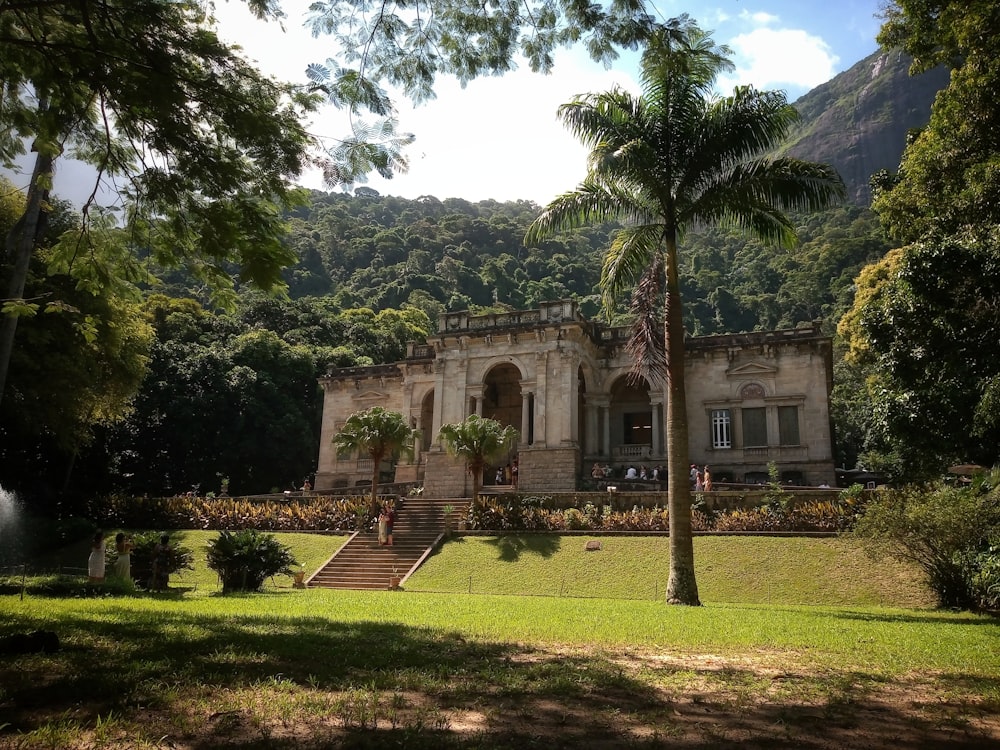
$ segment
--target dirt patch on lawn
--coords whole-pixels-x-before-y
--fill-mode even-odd
[[[357,747],[374,748],[649,748],[802,748],[818,750],[1000,747],[1000,678],[918,674],[887,678],[861,672],[811,666],[805,655],[764,651],[739,655],[630,650],[595,653],[585,649],[522,648],[491,656],[469,652],[467,664],[435,671],[431,662],[415,670],[404,668],[353,673],[351,686],[323,679],[249,679],[235,674],[140,683],[113,696],[72,689],[65,682],[81,679],[59,674],[53,657],[28,657],[0,667],[0,713],[8,724],[0,730],[0,748],[172,748],[176,750]]]

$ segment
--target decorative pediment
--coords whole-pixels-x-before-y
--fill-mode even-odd
[[[357,394],[353,397],[355,401],[380,401],[387,402],[389,399],[389,394],[373,390],[369,390]]]
[[[731,369],[727,371],[727,377],[734,379],[745,379],[768,378],[774,377],[777,373],[777,368],[772,366],[756,362],[751,362],[739,367]]]

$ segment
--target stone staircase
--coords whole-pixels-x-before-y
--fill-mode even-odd
[[[405,497],[397,514],[394,529],[394,546],[380,546],[376,531],[365,531],[354,533],[322,568],[305,581],[307,586],[340,589],[390,589],[392,578],[399,577],[401,585],[410,574],[419,567],[445,533],[445,507],[451,505],[454,509],[452,513],[452,529],[456,528],[457,520],[467,512],[469,499],[429,499],[421,497]]]

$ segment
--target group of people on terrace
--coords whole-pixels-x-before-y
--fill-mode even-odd
[[[619,477],[627,481],[665,481],[667,477],[666,467],[656,466],[650,468],[644,465],[639,466],[629,465]],[[697,491],[712,491],[713,487],[711,471],[708,465],[700,469],[697,464],[692,464],[690,471],[691,487]],[[616,471],[608,464],[602,465],[596,461],[591,468],[591,478],[599,482],[613,478]]]

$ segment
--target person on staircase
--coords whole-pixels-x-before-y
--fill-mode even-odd
[[[387,518],[386,529],[387,546],[393,546],[393,528],[396,517],[395,507],[393,501],[386,502],[386,514]]]

